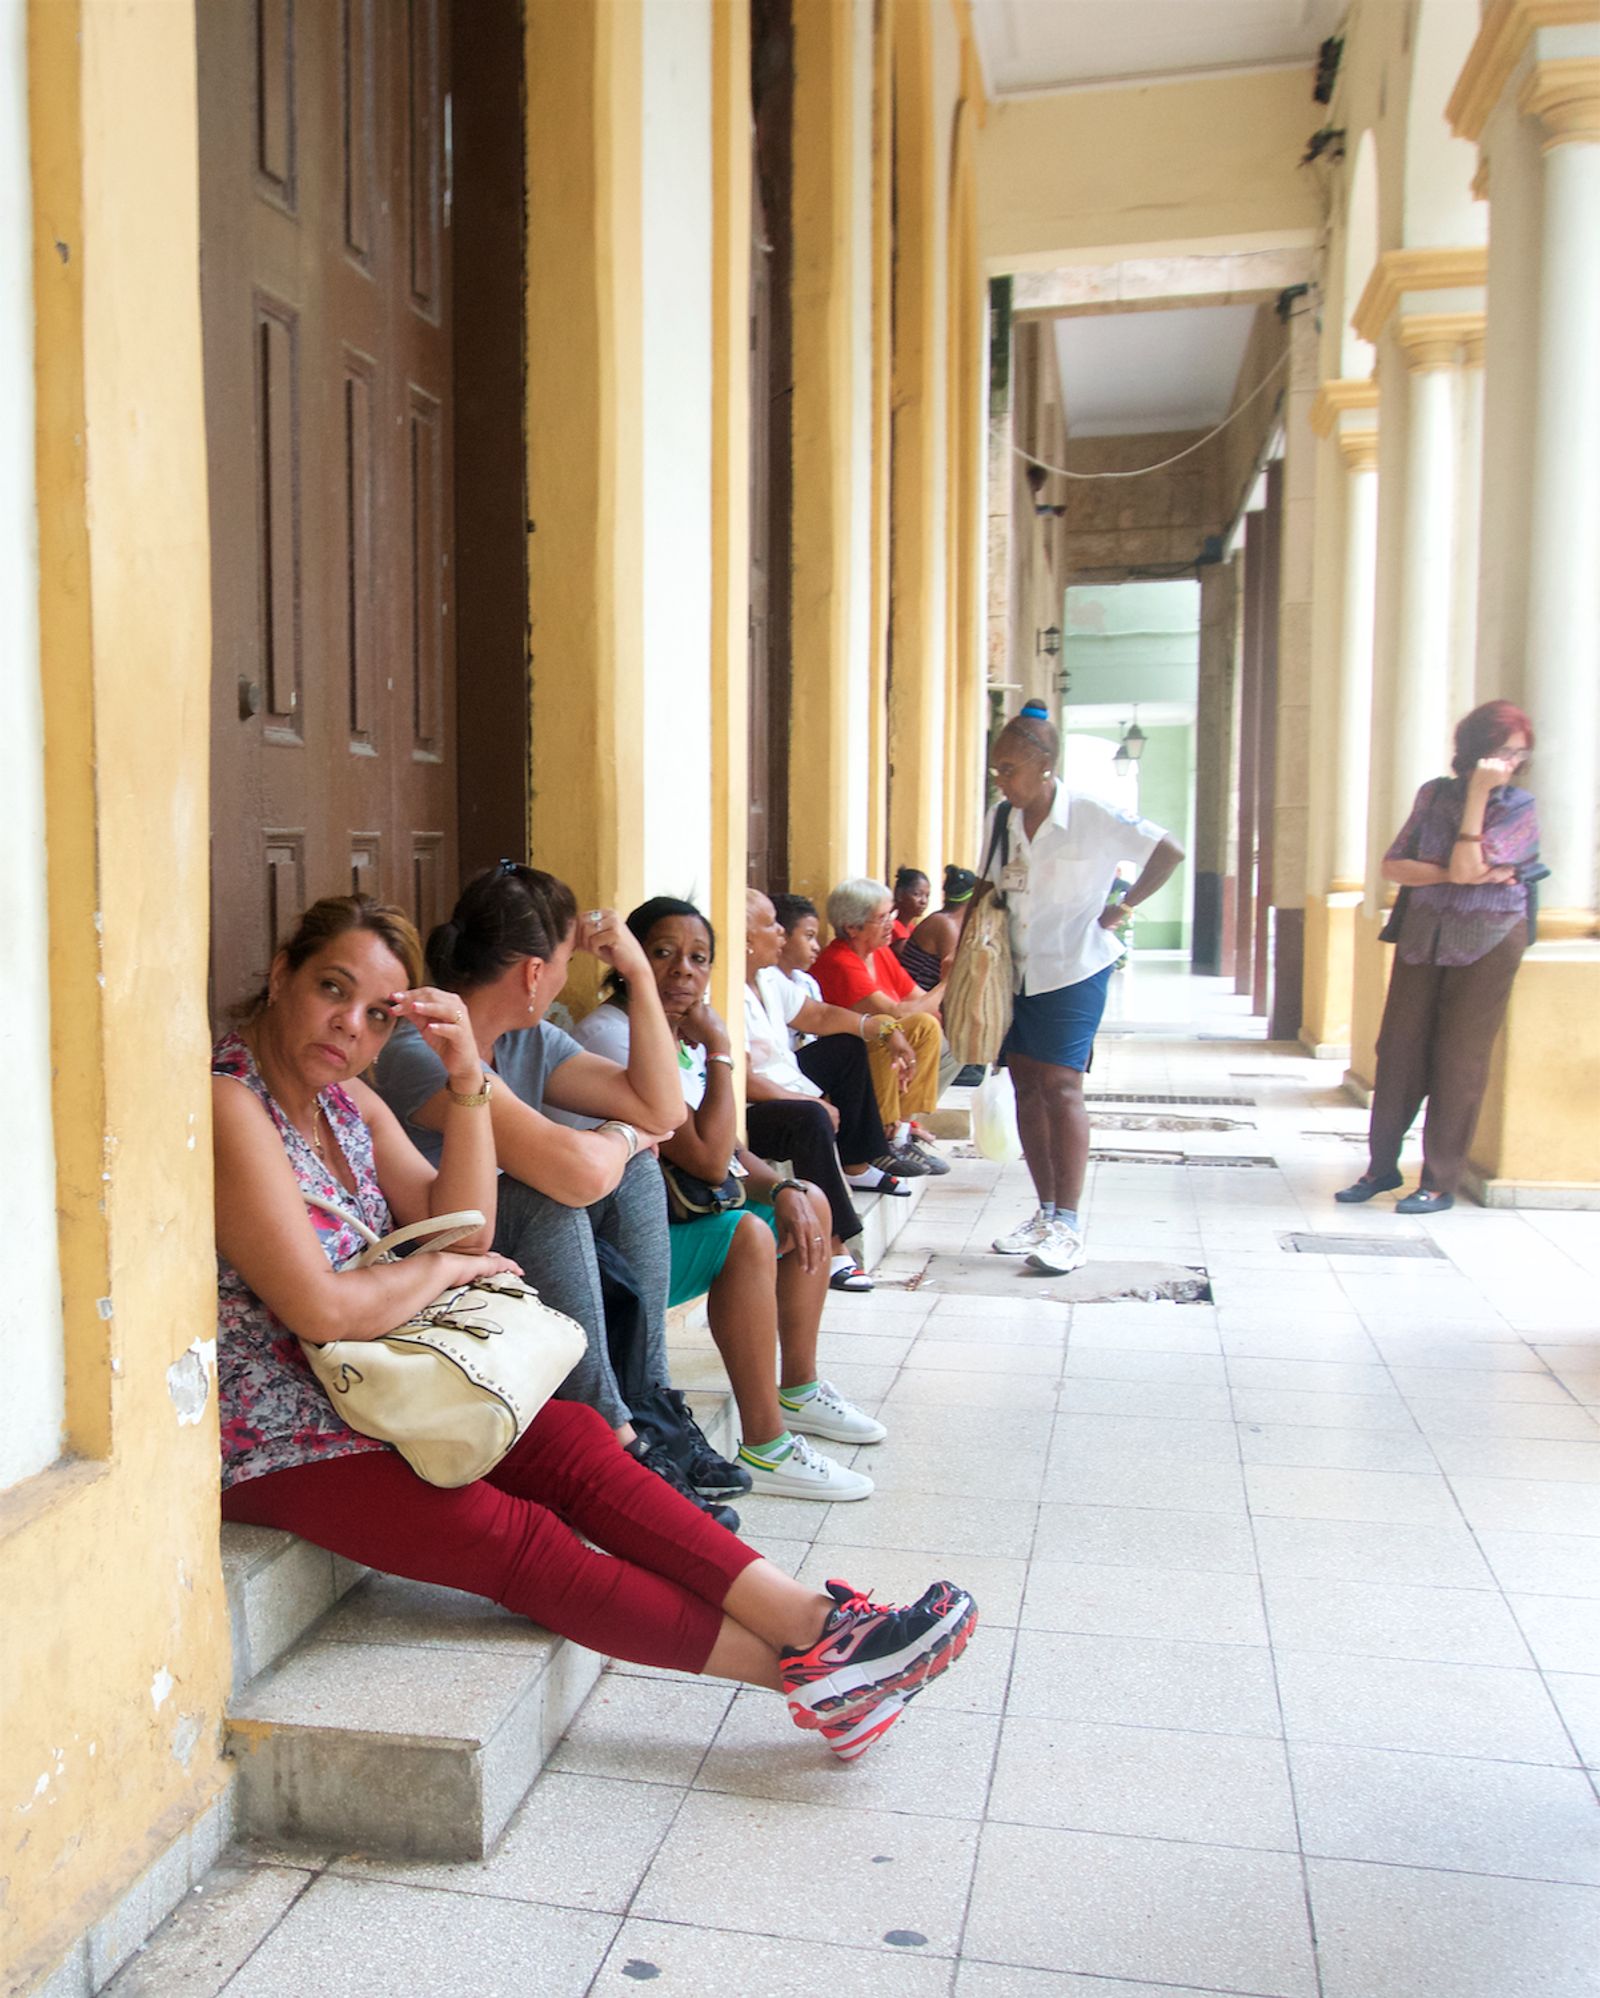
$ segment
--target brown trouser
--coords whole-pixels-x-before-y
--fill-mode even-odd
[[[940,1023],[929,1014],[916,1013],[898,1021],[899,1030],[911,1046],[916,1061],[912,1079],[902,1087],[883,1038],[875,1037],[868,1045],[868,1058],[875,1095],[885,1127],[891,1131],[895,1123],[932,1110],[937,1104],[939,1089],[939,1061],[942,1045]]]
[[[1396,956],[1377,1044],[1377,1068],[1370,1118],[1370,1172],[1376,1176],[1396,1172],[1401,1145],[1425,1097],[1428,1105],[1424,1126],[1421,1186],[1452,1194],[1456,1192],[1486,1085],[1491,1052],[1527,938],[1521,922],[1500,943],[1473,964],[1456,967],[1408,963]]]

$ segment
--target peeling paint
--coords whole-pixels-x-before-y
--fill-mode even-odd
[[[151,1684],[151,1696],[154,1708],[158,1711],[170,1695],[176,1683],[170,1672],[163,1666],[154,1674]]]
[[[102,1297],[96,1300],[96,1308],[98,1315],[102,1321],[109,1321],[113,1315],[113,1304],[110,1297]]]
[[[215,1341],[196,1341],[167,1369],[168,1392],[176,1410],[180,1427],[195,1424],[202,1419],[209,1395],[211,1375],[215,1364]]]
[[[202,1735],[205,1723],[203,1717],[195,1714],[186,1713],[180,1715],[172,1735],[172,1752],[174,1759],[186,1768]]]

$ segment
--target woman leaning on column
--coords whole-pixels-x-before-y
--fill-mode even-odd
[[[1452,1208],[1485,1089],[1491,1052],[1523,951],[1532,940],[1527,883],[1537,877],[1539,835],[1534,798],[1512,782],[1535,745],[1528,715],[1506,700],[1495,700],[1475,708],[1456,726],[1452,776],[1429,780],[1419,791],[1409,817],[1383,858],[1382,876],[1400,887],[1395,957],[1378,1042],[1366,1173],[1334,1196],[1342,1203],[1360,1203],[1402,1186],[1399,1151],[1419,1108],[1427,1100],[1420,1187],[1397,1203],[1397,1212],[1428,1215]]]

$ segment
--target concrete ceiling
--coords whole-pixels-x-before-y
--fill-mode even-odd
[[[1074,438],[1204,429],[1220,422],[1227,413],[1258,306],[1246,304],[1062,317],[1055,321],[1063,407],[1069,436]]]
[[[1348,0],[972,0],[972,16],[988,91],[992,97],[1308,62],[1348,9]]]

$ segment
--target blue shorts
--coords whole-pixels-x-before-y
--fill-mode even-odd
[[[1105,1009],[1110,978],[1115,967],[1110,965],[1086,979],[1043,994],[1018,993],[1014,998],[1012,1022],[1000,1052],[1001,1061],[1012,1053],[1038,1061],[1086,1073],[1091,1068],[1094,1040]]]

